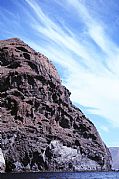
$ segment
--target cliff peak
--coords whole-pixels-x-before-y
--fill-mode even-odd
[[[110,170],[111,164],[111,159],[110,152],[101,139],[95,127],[90,120],[86,118],[82,111],[74,106],[70,100],[70,93],[68,89],[61,84],[60,78],[53,64],[42,54],[34,50],[21,40],[16,38],[0,41],[0,95],[0,109],[1,123],[0,128],[2,141],[1,146],[2,152],[5,160],[6,172],[27,171],[73,171],[96,170]]]

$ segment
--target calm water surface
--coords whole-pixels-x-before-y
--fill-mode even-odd
[[[47,173],[43,172],[45,173],[21,173],[17,174],[13,173],[9,174],[0,174],[0,179],[119,179],[119,172],[72,172],[66,173],[60,172],[54,173],[56,172],[51,173],[45,172]]]

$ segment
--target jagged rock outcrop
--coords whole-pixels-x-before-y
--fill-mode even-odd
[[[53,64],[42,54],[36,52],[22,41],[16,38],[3,41],[0,41],[0,113],[2,124],[0,128],[2,136],[2,150],[6,165],[6,172],[17,171],[67,171],[96,170],[110,170],[110,165],[111,157],[108,149],[102,141],[95,127],[91,121],[85,117],[81,110],[75,107],[70,100],[70,94],[69,90],[61,84],[60,78]]]

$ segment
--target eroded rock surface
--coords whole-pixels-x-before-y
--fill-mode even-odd
[[[85,117],[81,110],[75,107],[70,100],[70,93],[68,89],[62,85],[58,74],[52,63],[42,54],[36,52],[22,41],[16,38],[3,41],[0,41],[0,113],[2,124],[0,128],[2,136],[2,150],[6,164],[6,172],[17,171],[60,171],[100,170],[110,170],[110,165],[111,157],[108,149],[101,139],[95,127],[91,121]]]

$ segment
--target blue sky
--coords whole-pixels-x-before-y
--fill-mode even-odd
[[[119,146],[119,94],[119,34],[119,0],[50,0],[0,0],[0,39],[5,39],[15,37],[20,38],[30,45],[31,47],[44,54],[54,63],[61,77],[63,83],[71,92],[71,99],[73,103],[80,107],[89,119],[94,123],[107,146]]]

